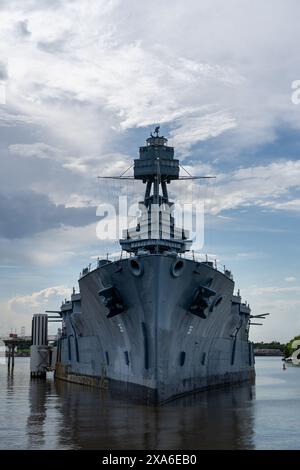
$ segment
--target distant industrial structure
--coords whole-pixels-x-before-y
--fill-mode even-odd
[[[0,337],[0,344],[4,344],[5,348],[5,356],[7,360],[7,365],[9,370],[14,370],[14,361],[15,357],[24,356],[30,356],[30,350],[32,343],[32,336],[19,336],[15,333],[11,333],[7,336]],[[56,335],[53,336],[49,335],[47,340],[50,342],[54,342],[56,339]]]
[[[255,351],[254,352],[255,356],[283,356],[283,352],[279,349],[264,349],[258,348],[253,350]]]

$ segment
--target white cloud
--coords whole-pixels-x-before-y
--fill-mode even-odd
[[[172,143],[179,152],[188,152],[195,143],[200,142],[219,135],[228,130],[235,128],[237,125],[236,121],[233,116],[232,117],[228,111],[221,110],[214,113],[209,113],[194,117],[184,116],[186,117],[180,119],[176,122],[177,126],[171,133]]]
[[[188,118],[191,113],[196,113],[192,138],[201,140],[219,134],[224,130],[236,126],[239,144],[274,139],[273,129],[282,119],[297,125],[296,110],[290,103],[289,84],[284,81],[291,69],[294,58],[298,57],[297,43],[298,25],[295,19],[299,5],[294,3],[288,8],[279,1],[256,2],[242,6],[234,0],[226,2],[226,9],[220,1],[188,2],[183,5],[179,0],[163,6],[159,1],[141,5],[133,0],[125,3],[118,1],[105,2],[81,0],[56,4],[55,8],[49,8],[46,16],[44,10],[25,1],[19,9],[2,6],[3,26],[1,35],[2,49],[8,58],[9,80],[8,102],[14,103],[52,129],[71,144],[72,138],[79,144],[79,135],[85,144],[97,138],[97,121],[114,123],[120,129]],[[214,107],[214,115],[203,116],[204,106]],[[26,35],[20,35],[20,24],[26,24]],[[178,138],[185,133],[179,124]],[[174,34],[184,30],[184,35]],[[207,40],[213,36],[215,41]],[[278,62],[281,70],[278,74]]]
[[[210,164],[203,164],[196,160],[183,167],[190,173],[194,175],[217,175],[217,179],[209,186],[205,186],[205,190],[202,195],[206,198],[206,205],[210,212],[217,214],[225,210],[253,206],[257,206],[271,210],[278,210],[294,212],[300,210],[300,200],[291,198],[291,190],[300,187],[300,160],[285,160],[275,161],[267,165],[256,166],[241,168],[230,173],[220,173]],[[100,160],[89,156],[69,156],[61,149],[44,143],[40,142],[29,144],[15,144],[8,146],[11,154],[19,157],[55,161],[64,168],[74,173],[79,173],[86,182],[84,186],[85,195],[71,192],[66,184],[66,191],[59,196],[57,191],[54,192],[53,198],[56,203],[65,202],[67,206],[72,206],[72,200],[77,207],[83,205],[82,200],[89,201],[89,204],[96,203],[95,195],[92,197],[91,167],[93,170],[93,177],[100,176],[116,176],[122,174],[130,165],[132,161],[128,155],[120,153],[103,153]],[[36,183],[34,187],[35,191],[51,191],[51,186],[55,188],[55,181],[48,185],[42,180],[45,175],[41,175],[41,181]],[[183,189],[186,195],[192,190],[199,195],[196,184],[191,182]],[[113,182],[102,182],[101,187],[105,184],[106,191],[110,189],[113,193]],[[171,190],[180,192],[181,187],[173,183]],[[187,174],[182,169],[182,175]],[[203,181],[200,185],[203,191]],[[183,138],[182,145],[185,150]]]
[[[9,150],[11,154],[27,158],[52,159],[56,159],[61,160],[64,155],[62,150],[49,145],[42,142],[38,142],[30,144],[13,144],[9,145]]]
[[[230,173],[218,175],[216,184],[213,193],[213,197],[209,202],[212,212],[216,214],[223,210],[233,209],[238,207],[257,206],[264,207],[270,209],[278,209],[279,204],[280,209],[288,211],[294,209],[293,200],[287,203],[279,202],[282,197],[289,195],[292,189],[300,187],[300,160],[283,161],[273,162],[268,165],[256,166],[246,168],[242,168]]]
[[[254,314],[269,312],[272,314],[263,321],[263,326],[255,326],[251,327],[251,339],[254,341],[268,341],[277,340],[283,342],[288,342],[293,337],[300,334],[300,317],[299,313],[300,309],[300,302],[299,298],[284,298],[286,299],[275,298],[265,293],[252,300],[251,304],[252,310]]]
[[[61,285],[57,286],[49,287],[37,292],[34,292],[28,295],[23,295],[17,296],[9,300],[8,303],[9,308],[12,314],[23,314],[44,313],[46,309],[58,308],[64,298],[69,297],[71,293],[71,289]]]
[[[281,294],[288,293],[286,294],[293,293],[300,293],[300,286],[292,286],[288,287],[276,286],[267,286],[265,287],[260,287],[255,289],[253,293],[253,295],[273,294]]]
[[[18,125],[31,124],[34,120],[29,116],[25,114],[14,113],[6,111],[0,108],[0,127],[14,127]]]
[[[267,316],[265,320],[260,321],[255,319],[254,322],[262,323],[262,326],[252,326],[250,330],[251,332],[251,339],[254,341],[268,341],[277,340],[283,342],[287,342],[293,337],[300,334],[300,286],[277,286],[259,286],[245,287],[242,289],[243,297],[249,299],[253,315],[269,312],[271,316]]]
[[[76,278],[78,273],[82,268],[81,262],[87,263],[87,261],[92,255],[103,256],[116,250],[120,251],[120,247],[118,243],[113,241],[101,241],[97,238],[96,231],[96,224],[100,219],[95,216],[95,223],[82,227],[65,227],[57,229],[53,229],[28,237],[13,240],[9,239],[0,239],[0,258],[3,262],[3,265],[14,265],[19,264],[27,267],[28,271],[32,269],[56,268],[62,270],[69,266],[77,266],[78,272],[72,275],[72,280]]]
[[[276,209],[294,212],[300,212],[300,199],[293,199],[295,200],[291,200],[284,202],[279,202],[273,205],[274,208]],[[300,187],[300,183],[299,181],[299,185]]]
[[[1,312],[0,325],[0,335],[6,335],[12,331],[15,332],[20,333],[21,327],[25,326],[26,335],[31,335],[31,322],[33,314],[38,313],[45,313],[45,310],[58,310],[63,300],[71,295],[71,289],[63,285],[59,285],[50,287],[24,295],[17,295],[5,302],[0,303]],[[56,323],[50,326],[50,334],[56,334],[58,324]]]
[[[295,282],[297,280],[296,277],[292,276],[288,276],[290,277],[286,277],[285,280],[286,282],[291,283]]]
[[[172,2],[172,16],[167,6],[154,1],[150,6],[131,0],[125,5],[119,1],[81,1],[57,2],[45,12],[38,2],[23,2],[20,8],[14,9],[9,2],[3,4],[2,11],[4,28],[0,34],[1,49],[8,60],[8,95],[6,113],[13,108],[11,125],[16,125],[20,116],[47,134],[49,143],[12,144],[11,149],[18,155],[40,158],[52,158],[68,172],[81,176],[107,170],[113,159],[107,160],[109,144],[117,137],[121,139],[125,129],[166,122],[171,128],[171,140],[183,154],[189,153],[193,144],[230,132],[231,136],[226,145],[232,147],[234,153],[254,143],[273,141],[276,137],[275,129],[283,120],[293,127],[299,125],[296,106],[291,105],[288,77],[295,66],[298,55],[295,38],[299,32],[294,12],[300,8],[295,2],[289,9],[278,1],[254,2],[251,8],[231,0],[225,5],[217,0],[200,2]],[[254,186],[250,191],[251,170],[246,168],[244,178],[242,172],[230,175],[231,182],[226,181],[222,200],[224,209],[246,204],[268,203],[267,193],[271,187],[263,181],[264,188]],[[271,204],[272,208],[298,211],[299,202],[279,200]],[[59,200],[64,185],[59,181],[52,184],[53,200]],[[110,172],[125,168],[126,160],[115,163]],[[256,166],[255,183],[263,182]],[[43,181],[40,185],[50,192],[51,186]],[[215,7],[225,15],[221,23]],[[245,190],[237,181],[246,178]],[[186,32],[181,37],[174,33],[179,30]],[[276,55],[269,53],[276,46]],[[218,159],[222,160],[222,145]],[[221,198],[222,187],[216,197]],[[261,170],[272,170],[268,165]],[[276,72],[280,63],[281,73]],[[213,34],[214,42],[208,40]]]

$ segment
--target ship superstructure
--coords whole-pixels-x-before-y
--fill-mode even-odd
[[[99,259],[96,269],[84,269],[79,280],[79,293],[74,292],[69,301],[64,302],[61,308],[63,326],[58,349],[58,360],[55,373],[57,378],[119,391],[128,396],[137,398],[146,403],[159,403],[184,394],[217,386],[249,380],[254,378],[254,361],[252,345],[248,339],[251,312],[249,306],[243,302],[239,294],[234,295],[234,282],[230,271],[220,272],[212,262],[190,259],[185,255],[191,245],[190,235],[187,230],[177,225],[173,213],[174,205],[168,198],[168,184],[179,178],[179,161],[174,158],[174,148],[167,145],[167,139],[159,134],[159,127],[139,150],[139,158],[134,161],[134,178],[145,182],[144,200],[140,202],[140,215],[134,228],[126,229],[120,242],[122,250],[129,253],[129,258],[121,257],[117,260]]]

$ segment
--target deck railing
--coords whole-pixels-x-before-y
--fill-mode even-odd
[[[92,261],[89,265],[84,268],[80,274],[80,278],[101,266],[105,265],[105,262],[109,263],[119,261],[123,259],[128,259],[135,256],[134,254],[123,251],[119,251],[121,252],[107,253],[98,256],[96,260]],[[192,260],[198,262],[207,262],[212,263],[212,267],[218,270],[218,265],[217,260],[215,256],[201,253],[195,251],[192,251],[177,255],[183,259]],[[224,266],[224,272],[228,277],[232,278],[230,271]]]

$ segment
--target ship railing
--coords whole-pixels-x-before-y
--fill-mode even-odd
[[[227,277],[232,280],[233,280],[233,276],[230,269],[229,269],[224,265],[220,267],[216,257],[214,255],[199,253],[201,252],[195,252],[193,249],[192,251],[184,253],[185,254],[179,255],[184,259],[189,259],[198,262],[202,263],[206,263],[208,264],[215,269],[221,272]]]
[[[121,252],[117,252],[101,254],[91,261],[88,266],[85,267],[80,274],[80,278],[84,276],[90,272],[107,263],[115,262],[120,260],[129,258],[133,256],[132,254],[124,251],[119,251]]]
[[[217,270],[217,260],[215,256],[198,252],[192,250],[179,255],[181,258],[198,262],[204,262],[211,263]]]
[[[80,274],[79,278],[84,277],[85,275],[101,266],[103,266],[107,263],[115,262],[124,259],[128,259],[134,256],[134,253],[129,253],[125,251],[121,251],[119,252],[107,253],[100,255],[95,259],[92,260],[87,267],[84,268]],[[207,263],[214,269],[218,270],[218,265],[216,257],[212,255],[197,252],[192,250],[192,251],[184,253],[178,255],[183,259],[192,260],[201,263]],[[224,265],[224,274],[232,280],[232,275],[230,271]]]

